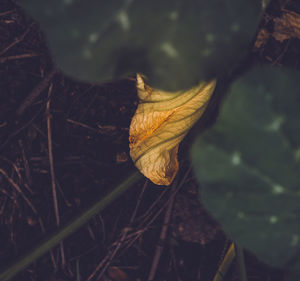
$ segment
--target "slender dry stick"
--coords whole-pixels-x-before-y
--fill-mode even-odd
[[[48,85],[50,81],[56,73],[56,69],[54,67],[44,78],[31,92],[25,99],[21,105],[18,108],[16,112],[17,116],[21,116],[25,111],[35,100],[46,88]]]
[[[88,129],[94,132],[98,132],[99,130],[93,128],[87,125],[82,123],[68,118],[67,120],[66,118],[66,121],[72,124],[83,127],[84,128]]]
[[[146,180],[144,184],[141,192],[137,201],[137,203],[134,211],[130,220],[130,224],[132,224],[136,216],[137,211],[141,203],[142,199],[142,197],[145,191],[148,184],[148,180]],[[132,235],[130,236],[137,235],[137,238],[138,237],[145,231],[141,230],[143,231],[138,231],[134,233],[130,234]],[[125,250],[129,248],[136,240],[137,239],[133,239],[132,243],[129,242],[129,246],[127,242],[127,246]],[[127,234],[127,238],[129,238],[128,236]],[[138,232],[138,236],[137,234]],[[140,235],[139,234],[140,232]],[[124,253],[124,250],[123,251]]]
[[[160,214],[167,206],[169,202],[170,199],[171,201],[171,198],[170,197],[167,201],[162,207],[153,217],[148,223],[147,226],[148,226],[153,223]],[[190,167],[185,174],[182,180],[179,185],[178,184],[176,188],[175,189],[175,195],[177,194],[180,189],[183,185],[187,178],[187,177],[191,170],[191,167]],[[164,190],[163,193],[167,192],[167,190]],[[160,195],[159,198],[161,198]]]
[[[105,265],[99,274],[97,278],[99,281],[103,275],[106,271],[108,267],[111,263],[113,259],[121,247],[126,238],[128,233],[131,228],[129,227],[125,227],[122,234],[121,238],[117,241],[115,248],[109,256]],[[136,207],[135,208],[132,214],[130,221],[130,225],[132,224],[134,220],[139,206],[141,201],[141,199],[147,186],[148,180],[146,180],[142,190],[137,201]]]
[[[23,143],[21,139],[20,138],[18,142],[21,149],[23,162],[24,166],[25,173],[26,179],[29,185],[29,191],[30,191],[32,195],[33,193],[33,192],[30,188],[30,187],[32,184],[32,180],[30,170],[29,163],[26,156],[24,147]]]
[[[37,214],[36,208],[35,208],[31,202],[27,197],[22,191],[18,184],[12,179],[11,179],[5,171],[1,168],[0,167],[0,172],[7,180],[15,189],[23,198],[28,205],[35,214]]]
[[[35,115],[27,122],[22,126],[8,136],[4,142],[0,144],[0,150],[1,152],[10,141],[13,137],[17,135],[23,130],[29,126],[34,120],[42,111],[43,107],[41,107]]]
[[[51,95],[53,87],[53,84],[50,84],[49,90],[48,93],[48,100],[46,106],[47,129],[48,143],[48,153],[50,170],[51,180],[52,192],[54,204],[54,208],[57,226],[61,225],[60,224],[59,210],[58,207],[57,196],[55,180],[54,162],[53,158],[52,141],[51,119],[50,110]]]
[[[157,211],[153,217],[147,222],[145,226],[143,226],[143,225],[147,219],[151,216],[151,212],[149,215],[149,210],[147,210],[147,218],[146,218],[141,222],[137,228],[139,230],[129,235],[128,238],[134,236],[136,237],[128,243],[126,247],[126,249],[128,248],[142,235],[157,218],[168,205],[170,198],[169,198],[165,204],[161,207],[159,211]],[[191,170],[191,168],[189,168],[180,184],[176,190],[175,193],[176,195],[180,189],[185,181],[186,181],[187,177]],[[166,188],[162,193],[162,194],[166,194],[164,193],[167,192]],[[161,199],[162,196],[161,195],[157,198],[160,199]],[[156,204],[158,203],[158,200],[155,200]],[[150,207],[154,207],[153,203]],[[141,216],[144,217],[145,215]]]
[[[0,159],[1,159],[9,163],[14,169],[18,176],[19,180],[25,182],[23,183],[25,188],[32,194],[33,194],[33,192],[29,185],[23,180],[20,172],[19,169],[15,163],[5,157],[1,156],[0,155]],[[26,171],[26,167],[28,163],[25,163],[27,159],[26,160],[26,156],[24,160],[25,153],[22,147],[21,146],[22,152],[23,160],[25,168],[25,172]],[[23,141],[19,140],[19,144],[22,144],[22,142]]]
[[[97,278],[97,280],[100,280],[102,276],[103,276],[106,271],[108,267],[111,263],[113,259],[117,253],[125,239],[129,230],[129,228],[125,228],[123,232],[121,237],[117,243],[116,247],[115,248],[111,253],[112,254],[106,256],[109,258],[105,259],[106,261],[106,262],[104,266],[99,274]]]
[[[167,203],[168,205],[164,219],[163,225],[159,239],[159,241],[156,247],[156,251],[153,260],[151,268],[149,273],[148,280],[149,281],[155,280],[154,279],[156,273],[160,258],[162,254],[164,246],[164,242],[167,236],[167,232],[169,225],[169,224],[171,217],[172,209],[175,198],[176,195],[184,183],[191,170],[191,167],[189,167],[182,180],[178,186],[176,181],[173,186],[172,185],[173,189],[170,197]]]
[[[176,275],[176,280],[179,281],[183,281],[180,277],[179,269],[178,267],[178,263],[176,257],[175,252],[173,248],[170,248],[170,263],[171,267],[172,265],[174,266],[174,270]],[[199,278],[195,280],[200,280],[200,278]]]
[[[23,34],[17,38],[11,43],[6,47],[0,51],[0,56],[7,52],[10,49],[16,45],[16,44],[20,43],[29,32],[31,27],[34,24],[31,24]]]
[[[3,156],[0,155],[0,159],[1,159],[6,162],[10,164],[12,166],[16,173],[20,181],[21,179],[22,181],[22,177],[19,169],[16,164],[12,161]]]
[[[16,60],[21,59],[34,57],[39,56],[39,54],[31,53],[26,53],[24,54],[16,55],[4,57],[0,57],[0,63],[3,63],[10,60]]]
[[[139,219],[140,221],[143,217],[145,222],[150,216],[151,216],[153,212],[152,211],[154,208],[166,193],[167,193],[168,189],[164,189],[164,190],[152,204],[145,213],[146,214],[141,215]],[[191,167],[190,167],[184,176],[184,177],[179,186],[176,192],[177,193],[182,186],[185,180],[186,182],[187,177],[191,170]],[[163,207],[162,207],[161,211],[165,208],[168,203],[167,201]],[[156,214],[152,220],[152,221],[156,219],[156,218],[160,213],[158,215]],[[143,223],[143,222],[139,225],[141,226]]]
[[[103,237],[102,240],[103,245],[106,239],[106,233],[104,220],[102,216],[100,215],[102,214],[98,214],[98,217],[101,225],[102,231],[102,235]]]
[[[160,235],[159,240],[156,246],[156,249],[149,275],[147,280],[150,281],[154,280],[154,279],[157,269],[164,247],[164,243],[167,236],[167,233],[169,224],[171,217],[171,212],[172,210],[175,197],[175,190],[176,182],[173,186],[173,188],[165,215],[162,229]]]
[[[94,270],[89,276],[86,281],[90,281],[100,269],[105,263],[108,259],[109,258],[108,254],[103,260],[102,258],[102,261],[98,264]]]
[[[55,215],[57,227],[61,226],[60,225],[60,219],[58,203],[57,197],[57,193],[55,179],[54,162],[53,158],[52,139],[51,120],[50,107],[51,97],[53,86],[52,82],[49,87],[48,94],[48,99],[46,105],[47,130],[48,142],[48,149],[49,161],[51,180],[52,192],[54,208]],[[60,248],[62,263],[62,267],[64,267],[65,263],[65,258],[63,242],[62,240],[60,243]]]
[[[132,224],[136,216],[137,212],[138,209],[141,203],[143,195],[147,187],[148,183],[148,179],[146,179],[141,192],[137,200],[137,202],[134,212],[133,211],[130,221],[131,225]]]
[[[149,219],[147,218],[151,216],[151,212],[157,204],[166,193],[169,190],[165,189],[164,190],[158,197],[151,205],[145,213],[146,214],[144,214],[138,218],[139,220],[143,218],[145,219],[143,220],[145,220]]]
[[[67,205],[65,206],[71,207],[72,205],[71,203],[65,195],[61,186],[59,182],[56,180],[56,186],[61,195],[63,200],[65,201],[63,202]]]

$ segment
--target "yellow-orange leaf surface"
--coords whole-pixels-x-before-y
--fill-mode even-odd
[[[143,78],[138,73],[137,78],[137,88],[139,99],[139,104],[131,122],[129,135],[130,155],[136,166],[142,173],[154,183],[160,185],[170,185],[177,173],[179,166],[177,156],[179,144],[189,130],[202,115],[215,88],[216,80],[201,83],[197,86],[187,91],[183,91],[172,93],[154,89],[145,83]]]

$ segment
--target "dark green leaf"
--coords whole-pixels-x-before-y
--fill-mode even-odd
[[[277,69],[266,68],[253,70],[244,77],[233,84],[215,127],[202,137],[198,138],[192,149],[192,157],[196,175],[202,187],[203,202],[210,211],[220,222],[227,233],[240,245],[252,251],[265,262],[277,266],[289,266],[290,260],[300,251],[300,162],[299,152],[300,128],[299,124],[300,116],[300,90],[299,73]]]
[[[117,0],[106,1],[90,0],[54,0],[50,1],[30,0],[20,0],[22,6],[38,21],[45,32],[55,61],[66,73],[78,78],[95,82],[99,82],[122,77],[139,72],[147,76],[151,85],[156,88],[163,88],[169,90],[175,90],[193,87],[204,79],[215,77],[237,61],[245,53],[249,43],[254,34],[261,15],[261,0],[212,0],[208,1],[198,0],[166,0],[162,1],[154,0],[129,0],[125,1]]]

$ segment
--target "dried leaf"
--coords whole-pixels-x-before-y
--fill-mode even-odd
[[[216,83],[215,79],[208,82],[202,82],[197,86],[185,92],[181,91],[174,93],[157,90],[152,88],[146,84],[141,76],[137,74],[137,89],[140,102],[131,122],[129,136],[130,155],[136,166],[142,173],[154,183],[160,185],[170,185],[178,171],[178,165],[177,155],[179,144],[194,124],[202,115],[214,90]]]
[[[292,11],[286,11],[288,12],[284,13],[282,17],[274,19],[274,32],[272,35],[275,39],[281,42],[292,38],[296,38],[300,39],[300,14],[297,13]]]
[[[283,14],[279,17],[277,17],[272,20],[274,27],[272,34],[265,28],[260,29],[257,35],[255,43],[254,48],[258,49],[267,44],[268,41],[271,36],[276,40],[282,43],[284,40],[288,40],[294,38],[300,39],[300,14],[292,11],[287,10],[283,10]]]
[[[270,36],[270,34],[267,29],[263,28],[261,29],[260,29],[257,35],[256,40],[254,44],[254,48],[258,49],[262,47],[262,46],[266,44]]]

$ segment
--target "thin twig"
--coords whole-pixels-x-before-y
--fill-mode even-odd
[[[67,120],[66,118],[66,121],[72,124],[83,127],[84,128],[91,130],[91,131],[98,132],[99,130],[93,128],[87,125],[82,123],[68,118]]]
[[[72,205],[71,203],[67,198],[64,193],[62,188],[60,184],[57,180],[56,178],[56,186],[58,189],[58,190],[62,196],[62,198],[64,201],[66,205],[66,206],[71,207]]]
[[[177,194],[179,190],[180,190],[187,178],[191,170],[191,167],[189,167],[189,168],[186,172],[182,180],[179,185],[176,186],[175,190],[175,194]],[[160,214],[164,209],[165,208],[166,208],[169,202],[170,198],[168,200],[162,207],[154,216],[148,223],[148,225],[153,223]],[[163,191],[163,193],[167,192],[167,189]],[[160,199],[160,196],[159,197]]]
[[[21,139],[19,139],[19,145],[21,149],[22,156],[24,167],[26,179],[29,185],[29,189],[32,184],[32,180],[31,176],[30,169],[27,157],[26,156],[24,147],[23,143]],[[34,192],[30,189],[28,190],[32,193]]]
[[[56,69],[54,67],[44,78],[32,91],[25,99],[21,105],[18,108],[16,112],[16,115],[21,116],[25,111],[35,100],[46,88],[48,85],[50,81],[56,73]]]
[[[32,23],[22,35],[18,37],[11,43],[1,51],[0,52],[0,56],[1,56],[14,46],[22,41],[29,32],[31,28],[32,24],[33,25]]]
[[[138,209],[141,203],[142,199],[143,196],[148,184],[148,180],[145,180],[145,182],[143,186],[142,190],[137,200],[137,203],[135,208],[133,212],[130,220],[130,224],[132,224],[136,216],[137,212]]]
[[[53,159],[52,140],[51,120],[50,107],[51,97],[53,86],[52,82],[49,87],[48,94],[48,99],[46,105],[47,130],[48,142],[48,147],[49,161],[51,180],[52,192],[54,208],[55,215],[57,227],[61,226],[60,225],[60,221],[59,210],[58,206],[57,193],[55,179],[54,163]],[[62,266],[66,265],[65,264],[65,258],[63,245],[63,241],[60,242],[60,247],[62,262]]]
[[[168,189],[164,189],[163,191],[151,205],[145,213],[146,214],[141,215],[138,219],[139,220],[144,219],[142,220],[147,220],[148,217],[152,215],[151,214],[154,208],[166,193],[167,193]]]
[[[124,229],[121,237],[117,243],[116,247],[113,250],[109,256],[108,254],[108,258],[106,262],[106,263],[99,274],[97,278],[97,280],[100,280],[103,275],[106,271],[108,267],[111,263],[113,259],[122,245],[125,239],[130,228],[126,227]]]
[[[3,63],[10,60],[15,60],[27,58],[31,58],[34,57],[39,56],[39,54],[31,53],[27,53],[29,54],[23,54],[10,56],[4,57],[0,57],[0,63]]]
[[[12,167],[16,173],[20,181],[22,181],[22,177],[18,167],[17,166],[14,162],[1,155],[0,154],[0,159],[6,162],[12,166]]]
[[[117,242],[115,247],[111,254],[109,256],[105,265],[99,274],[97,278],[97,280],[100,280],[103,275],[104,274],[114,258],[121,247],[123,243],[127,237],[128,232],[132,229],[130,226],[123,228],[123,232],[121,237]],[[136,216],[137,211],[140,205],[142,197],[144,193],[148,183],[148,180],[146,180],[142,190],[137,201],[136,207],[135,208],[132,214],[129,225],[132,225],[134,220]]]
[[[98,217],[101,225],[102,231],[101,231],[103,239],[102,238],[102,243],[105,244],[106,237],[106,233],[104,220],[102,216],[100,215],[102,214],[98,214]]]
[[[168,201],[168,206],[165,215],[163,225],[160,235],[159,240],[156,246],[155,254],[153,259],[151,268],[149,274],[148,279],[146,280],[150,281],[154,280],[154,279],[157,269],[164,247],[164,243],[166,239],[167,235],[168,228],[171,217],[172,210],[175,197],[176,193],[175,194],[176,188],[175,190],[176,182],[173,187],[169,202]]]
[[[159,240],[156,246],[156,249],[151,268],[149,273],[148,280],[149,281],[150,281],[154,280],[159,262],[161,256],[164,248],[164,243],[166,239],[170,220],[171,218],[172,210],[175,197],[178,192],[183,185],[187,177],[191,170],[191,167],[189,167],[182,180],[178,186],[176,181],[172,186],[172,192],[170,197],[168,201],[168,204],[164,219],[163,226],[160,235]]]
[[[169,198],[159,210],[155,213],[151,219],[150,218],[153,212],[152,211],[149,215],[147,210],[147,218],[142,221],[137,228],[139,230],[127,236],[127,238],[132,238],[130,237],[135,236],[126,246],[123,252],[127,249],[131,247],[134,242],[146,231],[149,229],[149,228],[160,215],[164,210],[168,206],[170,198]],[[179,193],[178,192],[181,188],[186,180],[191,170],[191,166],[185,174],[182,180],[178,186],[175,190],[175,194]],[[162,194],[166,194],[164,193],[167,192],[167,189],[165,189]],[[144,225],[145,221],[147,221],[146,225]],[[161,194],[160,196],[157,198],[161,198]],[[156,200],[157,201],[156,204],[159,202]],[[141,216],[144,217],[145,215]]]
[[[175,248],[170,248],[171,264],[171,266],[174,266],[174,269],[177,281],[183,281],[180,276],[180,272],[178,266],[178,261],[176,259],[176,255],[174,249]],[[201,280],[200,277],[195,280]]]
[[[115,247],[113,251],[106,255],[106,257],[101,261],[90,275],[87,280],[88,281],[92,279],[100,268],[104,266],[99,274],[97,278],[97,280],[101,279],[101,278],[110,264],[113,259],[121,247],[128,235],[127,235],[131,228],[130,226],[123,228],[123,232],[122,235],[118,241],[115,242],[110,246]],[[137,203],[131,217],[129,225],[133,225],[132,224],[136,216],[137,211],[140,205],[142,197],[144,193],[148,183],[148,181],[146,180],[141,192],[137,201]]]
[[[154,211],[149,213],[147,209],[147,215],[140,224],[136,227],[137,231],[130,233],[132,234],[127,235],[127,239],[129,239],[132,237],[134,237],[126,246],[124,250],[122,251],[124,252],[129,248],[130,248],[135,241],[143,234],[149,229],[150,225],[152,225],[156,219],[157,219],[167,206],[169,202],[169,200],[167,200],[167,201],[153,216]],[[168,190],[164,190],[157,199],[161,199],[162,198],[161,194],[165,194],[167,191]],[[158,204],[159,200],[155,199],[156,202],[153,206],[153,204],[150,206],[154,208],[155,205]],[[141,216],[144,217],[145,215]],[[123,253],[119,254],[122,255]],[[146,225],[143,224],[147,223],[146,224]],[[152,215],[152,219],[151,217]]]
[[[47,129],[48,143],[48,153],[50,170],[51,180],[52,192],[54,204],[54,208],[57,226],[61,225],[60,224],[59,210],[58,207],[57,196],[55,180],[54,163],[53,159],[52,140],[51,120],[50,109],[51,95],[53,87],[53,84],[50,84],[49,90],[48,93],[48,100],[46,106]]]
[[[37,212],[35,208],[31,202],[27,197],[22,191],[21,189],[15,181],[9,177],[5,171],[1,168],[0,167],[0,172],[7,180],[15,189],[20,195],[21,193],[21,195],[25,201],[34,213],[37,214]]]
[[[10,143],[10,140],[17,135],[23,130],[28,127],[41,112],[43,108],[41,107],[35,115],[26,123],[21,127],[17,129],[17,130],[9,135],[6,139],[0,146],[0,151],[4,149],[7,144]]]
[[[287,51],[290,44],[290,41],[292,40],[289,39],[286,44],[283,50],[279,56],[273,61],[271,65],[274,66],[278,64],[278,63],[282,58]]]
[[[104,264],[109,257],[108,254],[96,267],[94,270],[87,279],[86,281],[90,281],[100,269]]]

